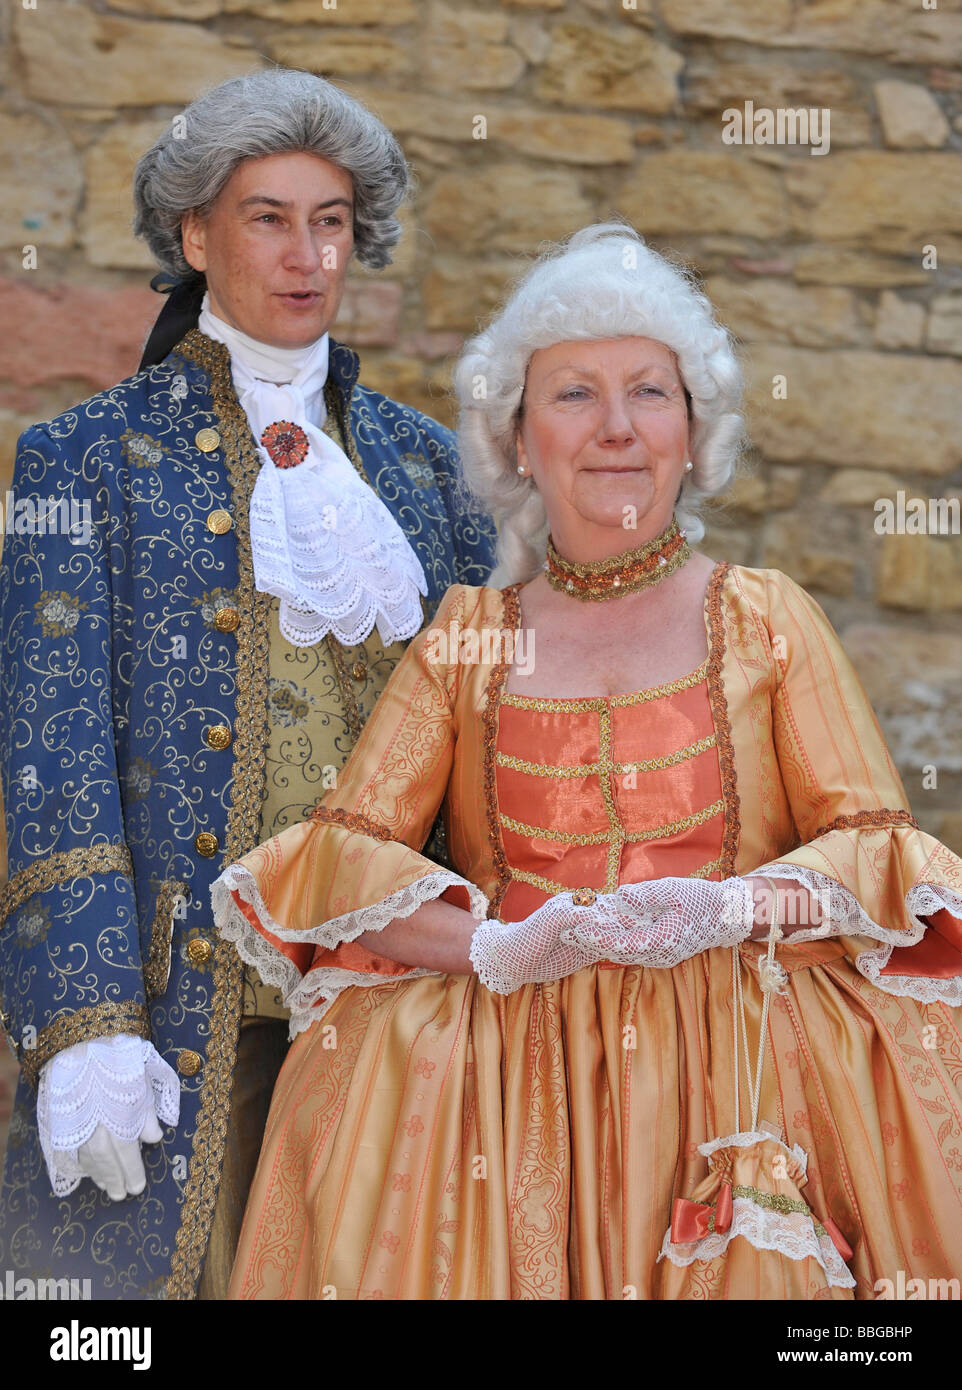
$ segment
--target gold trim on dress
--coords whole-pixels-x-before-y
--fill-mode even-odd
[[[915,817],[908,811],[900,809],[881,809],[873,811],[862,811],[837,817],[827,824],[817,829],[812,837],[813,840],[833,831],[862,828],[868,826],[881,828],[899,825],[905,825],[919,830],[919,824]]]
[[[511,875],[501,836],[500,817],[496,786],[496,769],[495,758],[498,724],[498,713],[510,664],[507,657],[507,644],[503,642],[498,645],[502,655],[494,665],[487,685],[484,711],[482,716],[483,780],[483,791],[495,877],[495,886],[489,909],[489,917],[496,917],[511,880]],[[521,610],[518,594],[521,586],[520,582],[503,589],[501,629],[509,629],[516,634],[520,626]]]
[[[397,837],[388,827],[384,826],[362,813],[349,812],[339,808],[330,808],[319,804],[310,814],[309,819],[318,821],[322,823],[338,825],[350,831],[365,834],[382,841],[397,841]]]
[[[147,955],[143,967],[144,984],[148,1000],[162,996],[167,988],[170,970],[174,915],[178,898],[189,899],[191,890],[187,881],[166,880],[157,893]]]
[[[722,879],[732,877],[740,838],[740,801],[737,789],[734,748],[722,675],[725,641],[722,611],[722,591],[731,567],[730,562],[722,561],[715,565],[706,590],[706,607],[709,643],[708,674],[708,695],[716,736],[723,797],[725,804],[723,840],[719,866]]]
[[[133,878],[133,866],[129,848],[120,842],[77,847],[64,851],[55,851],[42,859],[33,861],[17,872],[13,876],[0,892],[0,928],[4,925],[12,912],[37,893],[59,886],[75,878],[96,874],[118,872]]]
[[[36,1088],[41,1067],[59,1052],[70,1046],[97,1038],[122,1033],[130,1034],[150,1040],[151,1034],[149,1013],[145,1005],[129,1001],[106,1001],[94,1006],[85,1006],[52,1021],[39,1032],[35,1047],[22,1050],[22,1069],[24,1078]]]
[[[642,771],[663,770],[697,756],[716,745],[716,733],[706,735],[692,744],[655,759],[614,762],[609,759],[610,725],[601,710],[601,759],[595,762],[575,765],[556,765],[537,763],[498,751],[496,757],[497,765],[536,776],[560,778],[564,779],[601,773],[626,774]]]
[[[266,752],[268,741],[268,644],[270,596],[255,589],[249,526],[249,502],[260,467],[260,458],[244,412],[233,389],[228,349],[193,328],[174,350],[207,374],[231,492],[237,549],[238,581],[235,593],[240,622],[236,632],[237,656],[231,803],[222,855],[223,867],[236,861],[256,845],[266,782]],[[214,946],[209,1041],[200,1094],[197,1124],[166,1295],[170,1299],[193,1299],[212,1222],[223,1161],[242,1002],[243,963],[232,944],[220,936]]]
[[[655,687],[622,694],[595,697],[567,698],[538,697],[507,693],[502,698],[501,705],[547,713],[572,713],[598,711],[606,707],[624,708],[662,698],[702,684],[706,679],[708,663],[707,656],[697,669],[689,674]]]
[[[566,832],[528,825],[502,813],[500,822],[504,828],[529,838],[580,846],[594,846],[609,842],[610,831],[587,833]],[[671,822],[665,823],[640,831],[626,832],[624,841],[635,843],[665,838],[703,824],[725,809],[723,798],[697,811]]]
[[[511,867],[510,872],[511,880],[524,883],[538,888],[550,895],[576,892],[571,886],[547,878],[534,872]],[[685,877],[704,879],[721,866],[721,858],[716,858],[689,872]],[[607,894],[615,891],[619,886],[616,879],[613,885],[609,885],[607,878],[605,886],[594,891]]]

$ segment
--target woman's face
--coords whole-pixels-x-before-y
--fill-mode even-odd
[[[517,438],[517,462],[531,474],[544,502],[553,538],[563,554],[601,547],[601,556],[637,546],[663,531],[670,523],[687,459],[689,425],[685,394],[674,353],[662,343],[648,338],[627,337],[618,339],[562,342],[534,352],[530,359]],[[605,528],[618,528],[622,533],[615,539]]]

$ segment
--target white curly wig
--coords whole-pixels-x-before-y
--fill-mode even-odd
[[[724,492],[732,481],[744,439],[744,421],[739,411],[744,381],[730,333],[716,321],[710,301],[698,288],[693,271],[652,250],[629,224],[612,222],[585,227],[561,244],[548,246],[515,285],[503,309],[484,331],[465,344],[453,375],[459,406],[459,439],[465,483],[493,518],[498,530],[497,565],[489,581],[495,588],[532,578],[544,564],[548,527],[544,505],[531,477],[518,476],[515,444],[527,366],[533,352],[562,341],[640,336],[659,341],[674,351],[688,400],[692,470],[685,475],[674,515],[693,544],[705,535],[699,507],[703,499]]]

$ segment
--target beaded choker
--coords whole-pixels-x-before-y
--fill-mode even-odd
[[[674,518],[668,528],[658,536],[639,547],[597,562],[579,563],[568,561],[559,554],[549,535],[545,568],[548,583],[555,589],[582,600],[603,601],[648,587],[667,577],[687,561],[691,554],[685,535]]]

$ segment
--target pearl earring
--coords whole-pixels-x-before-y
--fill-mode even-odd
[[[693,470],[694,465],[693,465],[692,461],[688,460],[685,464],[685,471],[689,472]]]
[[[523,477],[526,476],[526,471],[523,465],[518,465],[517,470],[518,474]]]

